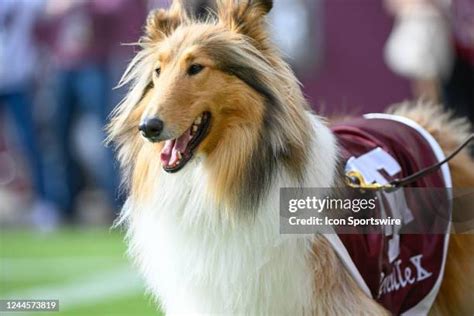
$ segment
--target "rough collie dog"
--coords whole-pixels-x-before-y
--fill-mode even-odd
[[[408,311],[416,302],[403,309],[393,309],[362,284],[330,239],[322,234],[280,234],[279,195],[281,187],[333,187],[341,184],[341,146],[326,121],[311,112],[294,75],[270,41],[265,28],[265,16],[273,6],[270,0],[218,1],[216,13],[206,21],[198,21],[188,16],[181,2],[175,1],[169,10],[156,10],[149,15],[139,51],[125,73],[122,84],[130,84],[129,94],[115,110],[109,128],[110,139],[117,147],[128,197],[120,219],[128,229],[129,251],[145,278],[149,289],[167,314],[313,315],[381,315]],[[474,276],[472,238],[467,235],[451,235],[448,257],[444,264],[444,278],[419,311],[455,315],[473,315],[472,293]],[[463,120],[453,120],[436,107],[409,104],[395,109],[393,113],[418,126],[414,130],[428,131],[438,142],[445,153],[450,153],[467,135],[470,127]],[[474,164],[465,151],[449,162],[454,186],[474,186]],[[431,275],[416,256],[411,264],[419,266],[419,280]],[[409,272],[405,272],[405,284],[414,278]],[[405,298],[416,296],[416,290],[412,290]],[[437,280],[443,277],[441,267]],[[399,133],[396,127],[391,133]],[[372,276],[379,277],[377,270]]]

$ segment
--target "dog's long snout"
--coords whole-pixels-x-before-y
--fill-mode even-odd
[[[155,141],[159,137],[163,130],[163,128],[164,122],[157,118],[146,118],[140,123],[139,128],[139,129],[144,137],[152,141]]]

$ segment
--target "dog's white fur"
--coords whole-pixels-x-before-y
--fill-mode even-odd
[[[158,300],[167,314],[199,314],[288,315],[309,313],[318,304],[314,289],[315,279],[311,258],[314,235],[284,235],[279,233],[279,191],[281,187],[297,186],[281,169],[273,182],[269,194],[253,219],[244,218],[236,220],[250,221],[244,224],[233,222],[218,215],[219,211],[207,198],[206,173],[199,160],[206,157],[201,157],[194,160],[179,173],[171,174],[161,171],[155,182],[154,195],[146,204],[135,204],[133,200],[128,200],[124,210],[124,221],[128,222],[129,251],[140,267],[150,290]],[[337,157],[335,138],[323,121],[308,112],[314,131],[304,186],[310,187],[329,187],[333,184]]]

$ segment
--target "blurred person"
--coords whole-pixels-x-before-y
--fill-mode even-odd
[[[436,101],[441,101],[454,110],[460,116],[468,117],[474,123],[474,2],[470,0],[386,0],[387,10],[396,17],[396,22],[386,45],[385,54],[387,63],[393,71],[412,80],[415,97],[427,98]]]
[[[299,75],[304,77],[311,76],[321,67],[323,48],[324,30],[322,26],[323,4],[323,0],[281,0],[275,2],[272,10],[269,15],[269,22],[272,33],[271,35],[278,46],[282,51],[286,60]]]
[[[448,22],[443,14],[441,7],[446,5],[444,1],[418,0],[386,0],[387,9],[396,16],[394,27],[387,41],[385,48],[385,59],[390,68],[399,75],[413,79],[412,89],[415,97],[422,97],[438,102],[441,96],[439,86],[442,80],[448,77],[452,68],[453,51],[451,43],[451,34]]]
[[[87,170],[86,174],[92,176],[92,182],[106,193],[110,208],[117,210],[120,203],[116,189],[118,187],[112,157],[102,144],[104,137],[102,130],[111,107],[111,89],[113,85],[109,74],[109,62],[112,57],[119,58],[125,56],[113,51],[120,51],[120,44],[130,40],[119,36],[130,32],[130,27],[135,27],[138,33],[143,22],[145,7],[143,1],[123,0],[80,0],[74,1],[48,0],[43,20],[39,26],[39,37],[49,46],[57,73],[55,85],[57,108],[54,120],[61,155],[63,162],[60,167],[64,178],[62,206],[68,219],[73,221],[75,216],[74,209],[76,197],[85,185],[84,168]],[[78,120],[82,131],[76,132]],[[139,21],[131,24],[131,20]],[[134,40],[138,37],[133,33]]]
[[[0,4],[0,41],[2,45],[0,52],[0,110],[6,110],[14,120],[26,159],[29,164],[33,190],[33,217],[38,225],[47,229],[56,225],[57,221],[56,208],[52,202],[47,191],[43,169],[42,155],[33,115],[33,84],[37,60],[37,52],[34,40],[34,27],[39,17],[44,4],[44,0],[2,0]]]
[[[470,0],[452,0],[451,10],[453,35],[455,42],[455,54],[454,66],[449,78],[444,82],[443,89],[444,101],[460,115],[468,117],[474,124],[474,1]]]

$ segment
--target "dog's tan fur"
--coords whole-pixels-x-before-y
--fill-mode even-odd
[[[391,315],[384,308],[371,298],[366,295],[352,277],[341,261],[328,241],[322,236],[316,237],[313,247],[314,252],[315,290],[314,296],[320,298],[320,304],[312,311],[311,315],[339,315],[376,316]]]
[[[224,0],[218,2],[217,18],[202,22],[195,21],[187,15],[180,1],[175,1],[170,9],[153,11],[148,18],[144,36],[139,44],[142,48],[126,71],[121,84],[131,84],[130,93],[115,111],[109,129],[109,139],[117,144],[119,158],[133,199],[139,201],[147,198],[158,173],[159,163],[150,163],[158,158],[163,144],[148,143],[139,136],[137,127],[144,116],[158,116],[169,125],[176,135],[183,133],[200,113],[208,111],[213,115],[210,133],[197,150],[206,156],[204,165],[212,182],[212,198],[230,213],[236,209],[253,206],[246,204],[253,177],[258,176],[265,185],[267,174],[255,175],[259,167],[248,163],[258,159],[268,151],[276,155],[286,170],[297,180],[302,177],[307,157],[305,148],[310,140],[309,123],[304,113],[308,107],[295,76],[270,42],[263,18],[271,8],[271,1],[257,0],[242,1]],[[315,238],[314,269],[317,280],[314,295],[326,298],[310,313],[318,315],[382,315],[387,313],[381,306],[365,295],[346,270],[325,238]],[[473,300],[468,297],[473,288],[474,272],[473,237],[452,235],[444,281],[433,311],[437,313],[473,314]],[[436,107],[406,104],[394,108],[393,113],[413,119],[426,128],[440,143],[445,153],[449,153],[463,140],[470,128],[464,121],[453,119]],[[450,163],[455,186],[474,187],[474,163],[464,151]],[[198,63],[206,67],[201,74],[191,79],[184,74],[191,63]],[[273,131],[263,141],[269,141],[271,146],[262,148],[262,136],[268,130]],[[268,119],[268,111],[278,111],[277,115]],[[249,78],[244,71],[252,70],[254,78]],[[159,67],[161,71],[159,77],[154,70]],[[257,201],[262,195],[255,195]],[[234,69],[237,65],[243,69]]]

